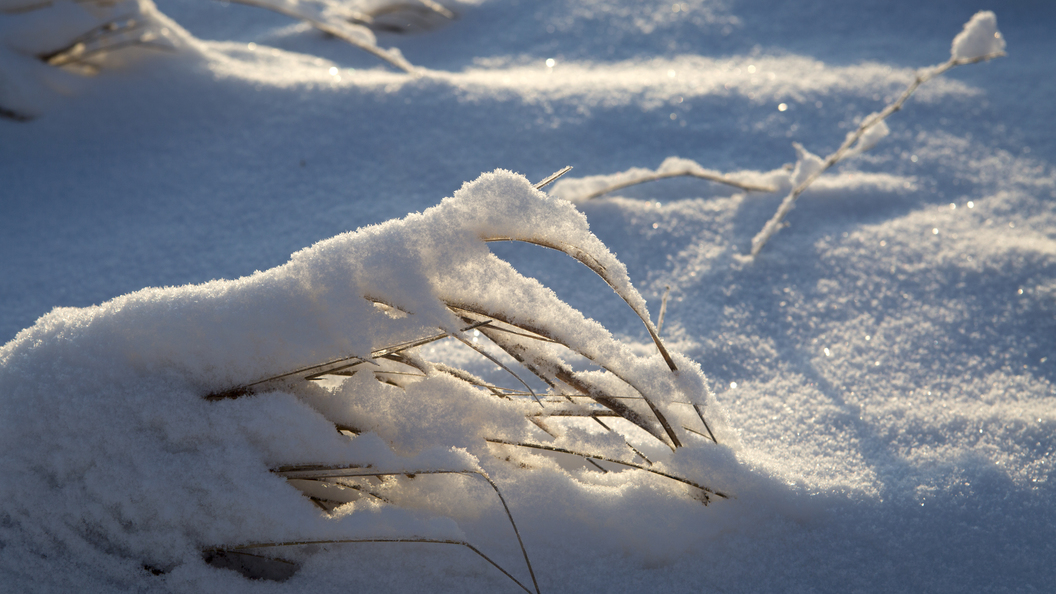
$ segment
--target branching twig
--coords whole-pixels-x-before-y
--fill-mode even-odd
[[[783,227],[783,219],[794,208],[796,199],[819,177],[828,169],[848,156],[854,146],[874,126],[885,120],[888,116],[901,109],[906,100],[923,84],[957,66],[985,61],[1006,55],[1002,50],[987,55],[970,58],[959,58],[953,57],[948,61],[935,67],[922,69],[917,72],[914,79],[898,98],[882,110],[865,118],[857,130],[847,136],[839,148],[825,158],[819,168],[792,189],[784,199],[772,218],[766,223],[761,231],[752,239],[751,256],[755,257],[771,237]]]

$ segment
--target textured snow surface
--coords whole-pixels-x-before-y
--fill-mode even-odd
[[[472,541],[525,584],[531,582],[496,494],[478,476],[421,476],[416,510],[362,502],[331,519],[269,469],[286,464],[367,462],[409,472],[422,467],[487,471],[506,497],[543,592],[880,592],[1047,591],[1056,580],[1056,432],[1056,186],[1051,32],[1056,10],[1047,3],[821,2],[807,6],[761,0],[444,2],[459,18],[411,36],[376,32],[378,46],[398,48],[423,74],[412,78],[282,15],[231,3],[162,0],[155,9],[177,51],[133,51],[92,78],[57,70],[32,57],[63,35],[40,15],[5,2],[0,15],[0,107],[38,117],[27,122],[0,119],[0,421],[0,583],[13,591],[352,591],[518,591],[514,583],[466,548],[411,543],[336,545],[295,552],[301,568],[288,582],[254,582],[201,561],[202,547],[259,541],[413,536]],[[687,378],[725,418],[728,447],[691,447],[669,456],[665,467],[730,492],[735,498],[703,506],[681,487],[642,472],[570,470],[534,453],[504,460],[478,438],[525,431],[523,416],[443,375],[401,390],[356,376],[336,388],[274,389],[249,398],[208,403],[200,396],[306,364],[461,325],[439,302],[469,296],[497,309],[538,315],[579,345],[657,379],[664,366],[644,325],[606,284],[564,254],[525,244],[479,242],[490,234],[560,238],[599,254],[639,311],[656,313],[671,287],[661,334]],[[875,145],[820,176],[754,262],[743,256],[788,189],[862,121],[902,93],[918,68],[1005,50],[1009,57],[957,68],[927,84],[860,146]],[[633,186],[588,201],[576,198],[635,176],[681,169],[717,172],[778,191],[751,192],[686,176]],[[493,382],[508,381],[490,362],[448,341],[420,349]],[[582,425],[567,439],[609,447],[598,426]],[[380,293],[414,316],[390,316],[361,297]],[[530,184],[569,164],[576,169],[541,193]],[[336,417],[368,429],[353,440],[332,430]],[[81,5],[55,2],[47,14],[75,14]]]

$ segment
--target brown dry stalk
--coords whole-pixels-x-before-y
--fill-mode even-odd
[[[282,467],[271,472],[288,479],[311,480],[324,480],[330,478],[372,477],[393,476],[412,476],[420,474],[447,474],[476,475],[485,480],[493,489],[501,503],[516,537],[537,593],[539,589],[533,569],[520,534],[507,503],[496,483],[483,470],[441,470],[433,469],[395,472],[385,472],[374,469],[358,467],[320,466],[312,467]]]
[[[685,478],[631,462],[566,449],[547,445],[522,442],[515,442],[499,439],[486,439],[489,443],[534,449],[567,454],[587,459],[592,459],[625,466],[647,472],[691,486],[703,492],[703,497],[705,505],[709,504],[711,495],[725,499],[729,499],[729,495],[716,491]]]
[[[624,417],[644,429],[662,442],[666,442],[656,430],[635,414],[628,414],[630,409],[607,398],[605,392],[575,376],[571,369],[550,361],[555,368],[557,379],[590,396],[602,405],[621,413]],[[502,314],[487,311],[474,305],[448,303],[448,307],[455,311],[493,318],[504,323],[520,328],[544,337],[576,352],[551,334],[548,330],[523,322],[514,322]],[[668,445],[674,449],[682,445],[664,416],[659,409],[634,382],[620,373],[604,365],[584,353],[578,353],[605,369],[641,394],[641,399],[650,409],[671,441]],[[509,346],[506,340],[489,334],[486,327],[482,332],[497,345],[542,378],[543,375],[532,362],[525,361],[521,354]],[[463,318],[468,321],[474,318]]]
[[[451,544],[465,547],[482,558],[501,572],[525,591],[531,593],[527,587],[496,562],[468,542],[449,539],[377,537],[377,538],[343,539],[292,541],[265,543],[257,543],[227,547],[215,547],[207,548],[204,552],[242,551],[252,549],[290,547],[310,545],[343,544],[372,543],[413,543],[436,544]],[[537,584],[534,592],[540,594]]]

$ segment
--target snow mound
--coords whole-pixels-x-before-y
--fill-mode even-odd
[[[80,75],[93,75],[105,68],[115,68],[140,60],[146,55],[188,49],[192,36],[159,12],[151,0],[121,0],[114,2],[95,0],[80,2],[65,0],[37,3],[20,0],[4,0],[0,5],[0,115],[17,120],[28,119],[42,115],[58,96],[75,92],[81,85]]]
[[[727,445],[734,442],[695,362],[664,350],[640,357],[533,279],[523,277],[486,247],[489,241],[522,241],[564,251],[600,274],[657,335],[642,299],[631,285],[623,266],[588,229],[586,218],[568,202],[547,196],[516,174],[496,170],[422,213],[338,236],[296,253],[286,265],[237,280],[138,291],[95,307],[55,309],[0,350],[2,513],[6,566],[37,554],[66,557],[86,574],[128,588],[151,576],[138,565],[164,574],[201,565],[201,550],[216,563],[221,550],[287,543],[412,540],[461,544],[470,540],[462,526],[477,526],[476,538],[509,543],[513,516],[490,513],[500,488],[518,484],[518,468],[533,468],[535,487],[569,493],[591,484],[593,498],[619,498],[636,480],[612,478],[628,467],[667,482],[665,496],[710,501],[727,497],[708,485],[701,454],[733,481]],[[520,386],[503,388],[439,361],[429,361],[418,348],[451,337],[506,369],[518,365],[536,377],[535,390],[517,374]],[[404,475],[480,476],[495,489],[479,493],[465,483],[408,482]],[[575,372],[569,362],[585,357],[595,369]],[[587,462],[608,473],[585,472]]]

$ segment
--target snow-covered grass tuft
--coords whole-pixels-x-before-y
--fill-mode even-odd
[[[96,0],[72,1],[3,0],[0,4],[0,117],[26,122],[45,113],[54,102],[56,95],[70,94],[81,85],[77,77],[94,75],[105,69],[120,68],[150,52],[194,52],[198,42],[177,24],[160,12],[151,0]],[[451,10],[434,0],[403,2],[388,0],[345,2],[330,0],[233,0],[238,3],[269,10],[307,23],[318,30],[375,56],[393,67],[408,73],[418,72],[402,55],[398,48],[385,49],[378,46],[374,31],[399,32],[430,29],[456,16]]]
[[[397,542],[452,544],[468,547],[526,589],[502,555],[520,554],[534,583],[535,575],[515,520],[519,510],[505,499],[531,467],[533,488],[564,489],[572,481],[618,497],[621,489],[605,476],[630,469],[663,482],[667,496],[709,502],[729,495],[675,450],[709,451],[735,443],[696,363],[666,349],[622,263],[589,231],[585,217],[568,202],[545,195],[520,175],[499,171],[483,175],[434,207],[406,218],[335,237],[294,254],[289,264],[245,278],[184,287],[142,290],[89,309],[57,309],[0,350],[0,390],[5,396],[4,452],[16,452],[15,443],[41,444],[4,458],[4,471],[23,480],[5,482],[0,496],[18,509],[24,547],[52,551],[50,543],[74,540],[108,558],[100,571],[113,571],[131,560],[166,573],[204,549],[208,561],[255,577],[288,576],[310,545]],[[522,276],[486,247],[497,240],[525,242],[562,251],[598,273],[643,321],[658,350],[649,357],[637,354],[536,281]],[[425,350],[446,340],[459,343],[510,376],[504,381],[486,380]],[[481,478],[494,493],[478,493],[467,478]],[[278,550],[281,561],[245,557]]]
[[[39,2],[32,0],[4,0],[0,5],[0,117],[24,121],[40,115],[53,103],[55,94],[68,94],[79,86],[78,75],[93,75],[105,68],[116,68],[138,60],[146,53],[188,50],[190,36],[158,10],[151,0],[103,0]]]

